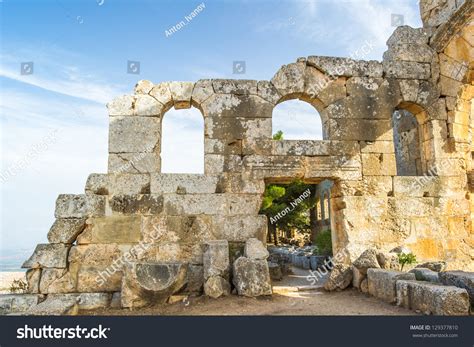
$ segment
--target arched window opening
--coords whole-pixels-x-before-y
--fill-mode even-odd
[[[274,108],[272,118],[272,134],[282,131],[284,140],[323,140],[324,136],[323,125],[319,114],[315,107],[310,104],[310,103],[299,100],[289,100],[279,104]]]
[[[162,167],[161,172],[166,173],[204,173],[204,122],[203,117],[199,110],[193,107],[189,109],[182,109],[178,110],[172,109],[165,114],[162,120],[161,149],[161,155]]]
[[[397,175],[402,176],[415,176],[423,174],[423,163],[420,126],[415,116],[411,112],[401,109],[403,110],[396,110],[393,114],[392,120],[393,124],[393,131],[395,151],[397,171]]]

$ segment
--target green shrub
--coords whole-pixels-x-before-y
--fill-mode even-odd
[[[401,270],[402,272],[404,267],[407,263],[408,265],[416,263],[416,257],[413,253],[409,252],[411,253],[402,253],[398,254],[398,260],[401,265]]]
[[[332,255],[332,245],[331,232],[330,230],[326,230],[320,232],[316,235],[314,243],[317,247],[321,255],[328,255],[326,256]]]

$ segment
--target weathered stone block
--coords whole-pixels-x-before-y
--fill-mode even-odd
[[[194,88],[192,94],[192,101],[198,105],[196,106],[199,106],[205,102],[208,98],[214,94],[214,91],[212,85],[212,81],[208,79],[204,80],[200,80],[195,83]]]
[[[309,56],[307,59],[307,64],[315,67],[329,76],[344,76],[348,77],[357,76],[378,77],[382,77],[383,70],[382,69],[382,64],[376,61],[371,61],[355,60],[348,58],[317,56]]]
[[[444,286],[426,282],[414,281],[398,280],[396,284],[397,300],[397,305],[414,310],[421,310],[424,314],[445,315],[469,315],[469,297],[466,290],[452,286]]]
[[[142,195],[115,195],[110,198],[109,203],[111,209],[113,213],[126,214],[132,214],[153,215],[161,213],[163,210],[163,196],[159,195],[149,194]]]
[[[66,244],[38,244],[35,249],[32,255],[28,260],[23,263],[22,268],[67,268],[67,259],[68,253],[70,246]]]
[[[275,105],[276,105],[279,100],[280,100],[281,96],[278,91],[272,83],[268,81],[259,81],[257,84],[257,95],[264,99],[265,100]]]
[[[271,280],[267,261],[263,259],[263,260],[250,259],[245,257],[240,257],[233,263],[233,282],[239,295],[250,297],[255,297],[265,295],[271,295],[272,291]]]
[[[205,281],[204,286],[204,293],[208,296],[212,298],[216,299],[222,296],[225,296],[230,294],[230,285],[228,280],[223,278],[220,276],[211,276]]]
[[[153,116],[157,117],[161,116],[164,110],[164,106],[153,97],[149,95],[138,95],[135,97],[134,110],[134,116]]]
[[[56,220],[50,229],[48,233],[48,241],[51,243],[65,243],[70,244],[74,242],[79,234],[84,230],[86,223],[86,218],[61,218]]]
[[[343,264],[336,264],[331,271],[329,277],[324,285],[324,289],[328,291],[341,290],[345,289],[352,283],[353,277],[353,273],[352,266]]]
[[[189,214],[193,215],[198,214],[224,214],[227,210],[227,203],[226,196],[222,194],[191,194],[187,195],[175,194],[164,194],[164,210],[167,215],[176,215]]]
[[[116,215],[112,216],[93,218],[89,219],[88,223],[90,226],[90,243],[97,243],[106,244],[109,243],[135,243],[140,241],[141,237],[141,216],[136,215],[124,216],[119,216]]]
[[[26,279],[28,286],[28,293],[32,294],[36,294],[40,293],[39,287],[40,283],[42,269],[41,268],[37,268],[35,269],[30,269],[26,271]]]
[[[107,104],[108,111],[110,116],[132,116],[134,111],[133,110],[134,96],[130,95],[125,95],[115,98],[114,100]]]
[[[135,116],[133,117],[110,117],[109,132],[109,153],[139,153],[143,152],[148,153],[155,152],[160,140],[160,133],[161,125],[159,117],[149,117]]]
[[[161,168],[161,160],[159,155],[155,153],[150,153],[140,152],[138,153],[109,153],[108,162],[108,172],[111,173],[132,173],[132,174],[160,172]]]
[[[408,79],[428,79],[431,77],[431,73],[430,64],[426,63],[411,62],[405,61],[384,61],[383,63],[384,71],[387,77],[388,78],[395,77],[393,78]]]
[[[288,97],[300,93],[304,92],[304,74],[306,65],[303,63],[293,63],[286,65],[282,66],[278,72],[274,76],[271,80],[271,82],[283,97]]]
[[[368,286],[368,290],[369,294],[389,303],[395,303],[397,298],[396,288],[396,284],[398,280],[415,280],[415,275],[412,273],[407,273],[396,271],[381,269],[371,268],[367,270]]]
[[[194,82],[170,82],[169,87],[173,101],[175,109],[182,109],[191,107],[191,99],[193,91],[194,86]]]
[[[308,156],[325,156],[330,155],[330,141],[326,141],[294,140],[284,140],[280,141],[272,141],[273,146],[272,153],[274,155],[287,156],[285,155]]]
[[[145,80],[139,80],[135,86],[134,91],[137,94],[148,94],[154,86],[154,85],[151,81]]]
[[[378,253],[376,249],[368,249],[362,253],[353,263],[353,266],[357,268],[363,275],[367,274],[368,269],[373,268],[380,268],[380,266],[377,259],[377,253]]]
[[[435,283],[440,283],[438,273],[429,269],[425,268],[420,268],[416,267],[416,268],[410,270],[409,273],[413,273],[415,275],[415,279],[419,281],[425,281]]]
[[[122,278],[123,272],[121,266],[119,271],[113,271],[112,268],[108,269],[104,268],[83,267],[78,271],[77,280],[77,292],[83,293],[94,292],[113,292],[120,291],[122,284]]]
[[[159,193],[161,194],[165,193],[186,194],[211,194],[216,192],[216,187],[218,179],[217,177],[203,175],[201,174],[153,174],[151,177],[151,194]]]
[[[260,260],[264,260],[268,258],[269,257],[269,253],[264,244],[259,240],[255,238],[250,238],[245,242],[244,255],[246,257],[250,259]]]
[[[171,92],[169,86],[170,82],[163,82],[154,86],[149,93],[152,96],[159,102],[169,108],[172,104],[172,99]]]
[[[84,195],[62,194],[57,197],[56,203],[55,218],[82,218],[92,216],[103,216],[105,213],[105,199],[103,196],[93,195]]]
[[[204,243],[203,263],[204,273],[204,277],[206,280],[212,276],[219,276],[228,279],[229,277],[230,264],[229,263],[229,245],[227,240],[212,240]]]
[[[215,93],[240,95],[245,94],[250,94],[257,95],[257,80],[239,80],[217,79],[213,79],[212,83]]]
[[[68,293],[75,292],[77,283],[76,275],[71,273],[68,269],[43,269],[39,286],[39,292],[43,294],[58,293]]]
[[[217,216],[213,216],[213,222],[215,226],[215,237],[219,239],[225,239],[229,241],[240,242],[244,242],[250,238],[255,238],[263,242],[266,242],[267,226],[267,217],[263,215],[254,216],[250,215],[237,215],[235,216],[219,215]]]
[[[27,311],[39,303],[41,296],[36,294],[2,294],[0,297],[0,315],[4,315],[14,313],[21,313]]]
[[[456,271],[446,271],[444,272],[439,272],[439,276],[441,283],[447,285],[454,286],[465,289],[468,293],[472,304],[474,301],[474,272]]]

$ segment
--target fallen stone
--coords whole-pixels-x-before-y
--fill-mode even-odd
[[[63,243],[70,244],[74,242],[76,238],[84,229],[86,225],[86,218],[61,218],[56,220],[50,229],[48,235],[48,239],[49,243]]]
[[[466,290],[457,287],[440,285],[427,282],[400,280],[396,282],[397,301],[397,305],[413,310],[419,310],[425,314],[453,316],[463,316],[469,314],[469,297]]]
[[[24,313],[30,315],[50,316],[67,315],[77,315],[79,308],[79,304],[80,297],[76,294],[51,294],[47,296],[46,300],[33,307]]]
[[[365,279],[366,279],[367,276],[362,273],[355,267],[353,267],[353,278],[352,283],[353,287],[361,289],[360,288],[361,282]]]
[[[439,275],[440,282],[446,285],[454,286],[465,289],[468,293],[470,298],[471,303],[474,304],[474,272],[454,271],[447,271],[445,272],[440,272]]]
[[[159,303],[165,303],[172,294],[176,293],[186,285],[187,273],[187,264],[177,263],[128,263],[124,268],[124,274],[122,282],[121,303],[122,307],[133,308],[131,309],[144,307]]]
[[[35,249],[35,250],[29,259],[23,263],[22,268],[67,268],[67,257],[70,246],[65,244],[38,244]]]
[[[245,257],[249,258],[250,259],[263,260],[268,258],[269,257],[269,253],[268,251],[261,241],[255,238],[249,238],[245,243],[244,253]]]
[[[397,254],[393,252],[392,254],[391,252],[385,253],[381,252],[377,254],[377,259],[379,264],[382,269],[399,270],[400,270],[400,266]]]
[[[204,245],[203,261],[204,275],[204,279],[208,280],[207,279],[213,276],[218,276],[222,277],[226,279],[229,278],[229,272],[230,268],[229,259],[229,245],[227,240],[213,240],[211,241],[207,241]]]
[[[363,275],[367,274],[367,270],[370,268],[380,268],[380,266],[377,259],[377,250],[373,249],[368,249],[362,253],[353,263],[353,266],[357,268]]]
[[[447,265],[448,264],[444,261],[433,261],[431,262],[425,262],[417,265],[415,268],[426,268],[436,272],[439,272],[444,271]]]
[[[352,266],[343,264],[336,264],[331,271],[326,283],[325,282],[324,289],[328,291],[342,290],[348,287],[352,283],[353,275]]]
[[[368,280],[366,277],[360,284],[360,288],[359,288],[361,292],[367,294],[369,293],[368,288]]]
[[[382,300],[389,303],[395,303],[397,298],[396,289],[396,284],[398,280],[415,280],[415,274],[411,273],[406,273],[398,271],[381,269],[376,269],[372,268],[368,270],[367,274],[368,284],[368,292],[369,294]]]
[[[25,312],[39,303],[42,296],[37,294],[2,294],[0,297],[0,315],[12,314],[17,313]]]
[[[434,283],[440,283],[438,273],[427,268],[420,268],[416,267],[416,268],[410,270],[409,273],[411,273],[415,274],[415,276],[416,280],[421,281],[426,281]]]
[[[270,273],[270,277],[272,281],[278,281],[282,280],[283,276],[281,268],[279,264],[271,262],[268,262],[269,271]]]
[[[244,257],[240,257],[234,262],[233,269],[233,282],[239,295],[250,297],[255,297],[265,295],[271,295],[272,291],[271,282],[268,264],[266,260],[261,260],[251,259]]]
[[[204,285],[204,293],[208,296],[212,298],[216,299],[222,296],[225,296],[230,294],[230,284],[227,280],[220,276],[214,275],[215,276],[210,276],[206,281]]]

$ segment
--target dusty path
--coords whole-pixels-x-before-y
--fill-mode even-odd
[[[323,281],[317,283],[313,288],[309,288],[310,283],[305,279],[309,272],[301,269],[293,269],[294,274],[286,277],[281,281],[274,283],[274,293],[273,297],[247,298],[233,295],[215,300],[205,297],[192,297],[187,300],[173,304],[166,304],[134,311],[126,310],[110,309],[92,313],[96,315],[415,315],[414,312],[384,303],[379,300],[359,292],[355,289],[350,289],[340,292],[326,292],[321,288]]]

